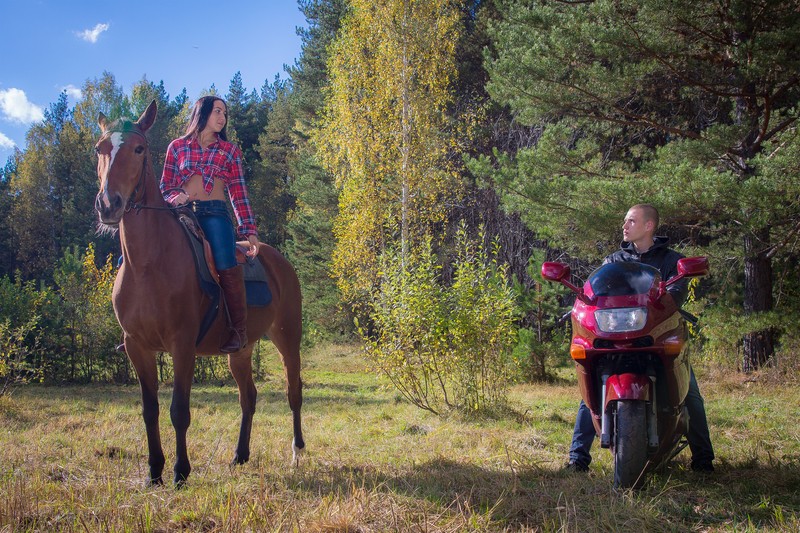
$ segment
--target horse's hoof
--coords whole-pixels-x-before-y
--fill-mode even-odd
[[[174,486],[177,491],[186,487],[187,481],[185,477],[182,477],[176,476],[174,480]]]
[[[176,489],[180,489],[185,486],[191,470],[189,467],[185,472],[177,471],[177,469],[174,473],[174,485]]]
[[[163,479],[161,476],[157,476],[159,477],[149,479],[146,484],[149,487],[163,486]]]
[[[233,459],[231,463],[231,467],[236,467],[234,466],[242,465],[249,461],[249,456],[247,456],[236,454]]]
[[[305,452],[305,447],[300,448],[293,444],[292,447],[292,464],[295,468],[299,466],[300,458]]]

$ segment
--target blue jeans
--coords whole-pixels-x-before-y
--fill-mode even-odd
[[[689,388],[685,402],[689,416],[689,426],[687,438],[692,455],[692,463],[709,463],[715,458],[710,438],[703,400],[693,370],[690,373]],[[577,415],[569,455],[570,461],[588,467],[591,461],[590,449],[596,434],[589,408],[581,400]]]
[[[188,205],[195,213],[206,238],[209,242],[217,270],[227,270],[237,265],[235,254],[235,232],[225,202],[217,200],[190,202]]]

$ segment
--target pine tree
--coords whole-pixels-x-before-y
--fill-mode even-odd
[[[89,132],[96,139],[100,133],[100,129],[97,123],[97,118],[100,112],[109,117],[116,117],[131,116],[130,102],[121,87],[117,84],[116,79],[112,73],[105,71],[100,79],[87,80],[81,88],[82,98],[76,105],[74,111],[74,119],[78,129],[84,132]]]
[[[173,138],[171,126],[174,120],[184,121],[181,113],[184,101],[178,100],[171,102],[162,81],[157,85],[145,77],[132,87],[130,100],[131,116],[138,117],[154,99],[157,103],[158,109],[156,121],[148,131],[147,134],[154,171],[157,177],[161,177],[167,147]]]
[[[258,158],[257,163],[253,165],[259,179],[251,181],[251,193],[258,204],[258,212],[259,224],[265,241],[275,246],[282,246],[286,239],[286,225],[287,215],[294,205],[293,200],[288,191],[289,176],[288,159],[296,147],[292,138],[293,118],[289,98],[291,91],[290,84],[277,78],[269,88],[261,92],[266,95],[265,104],[269,111],[269,121],[258,137],[258,144],[253,148]]]
[[[306,17],[307,27],[297,29],[302,41],[302,51],[295,64],[287,69],[293,84],[293,100],[299,113],[299,119],[307,124],[324,106],[323,90],[329,83],[327,68],[330,45],[336,37],[347,9],[347,2],[343,0],[299,0],[300,9]]]
[[[773,309],[773,260],[797,244],[796,188],[762,166],[790,149],[795,131],[800,93],[800,15],[794,2],[738,0],[722,3],[683,0],[599,1],[590,2],[498,3],[504,19],[492,25],[494,53],[489,56],[490,92],[498,103],[510,106],[519,122],[541,128],[536,146],[511,156],[498,153],[495,161],[484,160],[483,172],[496,165],[495,179],[509,208],[519,211],[532,229],[564,246],[578,246],[585,254],[602,255],[597,241],[610,242],[618,235],[619,219],[630,204],[646,201],[659,205],[667,222],[682,225],[686,234],[712,239],[735,255],[744,272],[743,307],[755,325],[757,316]],[[774,350],[772,328],[746,332],[742,367],[746,372],[763,364]]]
[[[15,197],[11,188],[11,181],[16,174],[19,162],[23,153],[17,149],[8,159],[5,165],[0,171],[0,249],[8,252],[0,254],[0,277],[13,275],[16,263],[16,254],[10,252],[17,249],[14,241],[15,233],[13,229],[14,221],[11,215],[11,211]]]
[[[346,8],[344,0],[300,0],[300,7],[306,17],[307,27],[299,31],[303,43],[301,55],[293,66],[288,69],[292,82],[292,90],[289,96],[292,109],[292,134],[295,150],[288,159],[288,189],[294,200],[294,206],[288,217],[286,225],[287,239],[285,247],[287,255],[297,270],[303,288],[305,333],[312,338],[347,335],[352,330],[352,320],[347,310],[338,310],[340,295],[331,274],[331,264],[334,247],[333,222],[338,212],[338,198],[332,175],[321,166],[314,145],[308,142],[308,134],[324,104],[323,91],[328,84],[327,62],[329,46],[338,33]]]
[[[27,134],[27,147],[19,162],[10,185],[14,200],[11,210],[14,226],[17,263],[26,279],[33,277],[48,279],[56,260],[62,256],[62,250],[71,245],[86,246],[94,234],[93,198],[96,193],[96,178],[90,150],[90,137],[75,124],[65,93],[61,93],[58,100],[46,110],[44,121],[31,127]]]

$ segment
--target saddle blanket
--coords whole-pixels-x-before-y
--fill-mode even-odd
[[[268,284],[266,272],[260,260],[256,258],[245,257],[243,264],[244,279],[246,290],[246,297],[248,306],[264,307],[270,304],[272,300],[272,294]]]
[[[187,210],[176,213],[177,217],[185,231],[192,248],[196,267],[200,280],[200,284],[204,291],[213,300],[218,301],[220,288],[218,284],[218,275],[215,268],[208,243],[203,237],[193,213]],[[243,266],[247,302],[248,306],[262,307],[270,304],[272,300],[272,294],[269,287],[267,274],[261,262],[256,258],[247,257],[244,252],[247,249],[237,243],[236,252],[237,262]]]

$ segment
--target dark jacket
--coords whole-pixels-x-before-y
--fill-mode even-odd
[[[622,242],[619,250],[607,256],[602,264],[617,262],[640,262],[655,267],[660,271],[662,280],[666,281],[678,274],[677,261],[685,256],[667,247],[670,238],[657,236],[654,240],[654,245],[642,254],[637,253],[633,244],[629,242]],[[679,307],[684,303],[688,294],[688,280],[684,279],[667,288]]]

